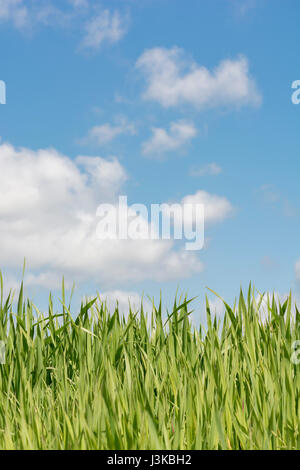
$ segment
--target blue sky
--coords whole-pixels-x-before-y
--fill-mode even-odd
[[[78,296],[99,291],[112,299],[117,297],[126,302],[128,295],[136,301],[143,292],[157,298],[161,288],[167,304],[177,289],[202,299],[207,285],[229,301],[233,300],[241,285],[246,287],[251,280],[260,291],[275,291],[284,296],[291,288],[299,298],[300,280],[299,106],[291,104],[292,82],[300,78],[299,23],[300,6],[298,0],[189,0],[188,4],[179,0],[42,1],[0,0],[0,77],[7,85],[7,103],[0,106],[0,197],[0,223],[1,229],[0,264],[9,285],[18,284],[24,256],[27,261],[26,282],[29,294],[41,301],[49,288],[56,289],[64,273],[68,282],[76,281]],[[101,246],[93,238],[92,228],[97,204],[115,201],[119,194],[127,194],[129,204],[179,202],[188,196],[205,197],[212,212],[205,230],[205,248],[188,256],[179,242]]]

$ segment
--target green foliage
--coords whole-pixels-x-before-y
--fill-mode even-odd
[[[300,367],[291,361],[292,343],[299,338],[299,312],[294,316],[290,297],[283,305],[270,301],[266,318],[260,318],[261,301],[257,301],[250,287],[246,300],[241,291],[239,300],[233,309],[225,303],[226,313],[223,320],[214,317],[207,302],[207,328],[194,329],[189,319],[190,301],[182,300],[174,303],[173,311],[163,320],[161,302],[147,317],[141,304],[139,312],[131,311],[125,319],[119,311],[109,312],[99,297],[83,303],[77,316],[72,314],[65,298],[64,287],[62,294],[62,313],[54,314],[51,294],[47,314],[43,314],[29,301],[24,298],[23,285],[15,309],[11,295],[4,300],[2,276],[0,276],[1,295],[0,316],[0,338],[6,342],[6,363],[0,366],[0,448],[5,449],[299,449],[300,397]]]

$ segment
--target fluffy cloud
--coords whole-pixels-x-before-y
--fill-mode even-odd
[[[135,126],[132,122],[131,124],[125,117],[121,116],[117,118],[115,124],[106,123],[98,126],[95,126],[91,129],[90,129],[87,137],[81,140],[81,143],[86,144],[90,144],[103,145],[108,143],[115,139],[118,135],[125,134],[134,135],[136,132]]]
[[[197,131],[193,123],[181,120],[182,121],[173,122],[171,123],[169,132],[162,128],[152,128],[152,137],[148,141],[144,142],[142,146],[142,150],[145,155],[159,155],[166,152],[175,151],[181,148],[193,138],[197,135]]]
[[[200,167],[195,168],[195,167],[190,170],[190,175],[195,177],[207,175],[212,175],[214,176],[219,174],[222,172],[222,168],[218,165],[216,163],[212,162],[212,163],[207,164]]]
[[[156,48],[146,50],[138,60],[136,66],[144,74],[147,84],[143,99],[156,101],[166,108],[182,104],[187,104],[197,107],[198,109],[225,106],[259,105],[262,100],[254,81],[249,74],[248,60],[244,57],[239,57],[235,60],[224,60],[211,72],[205,67],[186,59],[182,50],[176,47],[170,49]]]
[[[195,194],[185,196],[181,201],[180,205],[189,204],[195,205],[199,204],[204,206],[205,218],[205,223],[210,224],[220,222],[229,217],[234,213],[234,209],[231,203],[224,197],[212,194],[202,190],[198,190]]]
[[[124,36],[127,31],[127,25],[128,21],[126,17],[124,17],[117,11],[111,12],[107,9],[99,14],[88,21],[85,28],[86,33],[82,41],[82,46],[85,48],[90,48],[97,49],[105,42],[112,44],[117,42]]]
[[[185,196],[180,202],[169,204],[162,204],[162,225],[164,234],[168,234],[170,230],[170,226],[169,221],[172,221],[174,232],[174,236],[177,240],[182,238],[182,233],[184,233],[186,242],[185,245],[186,250],[201,250],[205,245],[205,230],[208,225],[220,222],[229,217],[234,213],[234,209],[230,202],[224,197],[212,194],[205,191],[199,190],[194,194]]]
[[[187,277],[193,273],[201,271],[203,267],[195,253],[174,249],[174,242],[170,240],[102,240],[97,238],[96,233],[97,222],[96,209],[99,204],[110,202],[114,203],[126,178],[126,172],[117,159],[106,160],[100,157],[89,157],[79,156],[74,161],[52,149],[33,151],[29,149],[16,149],[7,143],[0,146],[0,229],[1,233],[0,256],[2,268],[10,269],[21,268],[25,256],[31,273],[28,280],[30,284],[46,285],[54,285],[56,279],[61,279],[62,273],[76,282],[92,280],[106,286],[128,282],[149,279],[160,281]]]

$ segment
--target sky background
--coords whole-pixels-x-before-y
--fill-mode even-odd
[[[162,289],[165,306],[171,303],[177,288],[191,297],[199,296],[194,305],[196,318],[200,318],[207,285],[231,303],[242,285],[246,289],[251,280],[260,292],[274,291],[283,296],[292,289],[296,298],[300,298],[300,251],[299,130],[300,106],[292,104],[292,82],[300,78],[299,32],[300,0],[117,0],[103,1],[81,0],[0,0],[0,80],[6,81],[7,103],[0,106],[0,265],[8,287],[15,287],[20,282],[24,256],[27,264],[25,278],[27,293],[41,306],[49,289],[56,291],[64,274],[68,286],[76,282],[76,298],[99,291],[113,303],[116,296],[125,307],[129,295],[136,304],[143,293],[157,299]],[[128,204],[143,203],[183,202],[188,195],[195,202],[205,202],[208,208],[205,232],[205,248],[197,252],[187,252],[180,241],[134,241],[103,242],[95,238],[96,208],[101,203],[116,203],[118,195],[128,195]]]

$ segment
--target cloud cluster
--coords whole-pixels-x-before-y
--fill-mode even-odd
[[[141,55],[136,64],[137,68],[143,73],[146,80],[147,86],[143,96],[147,100],[156,101],[166,108],[186,104],[193,106],[199,109],[223,106],[230,106],[239,107],[245,105],[259,105],[261,101],[261,96],[254,81],[249,74],[249,68],[247,59],[241,56],[234,60],[224,60],[211,72],[207,68],[189,60],[184,55],[184,51],[176,47],[169,49],[158,47],[147,50]]]

